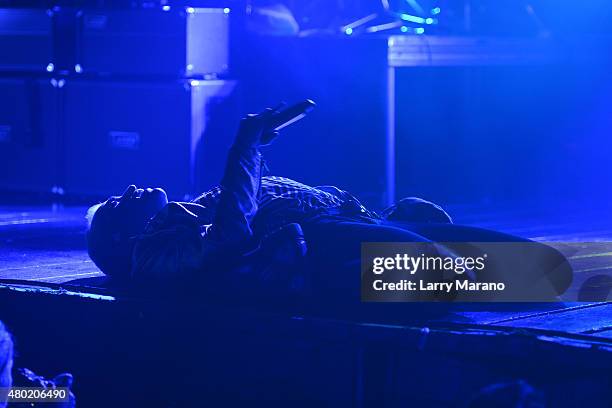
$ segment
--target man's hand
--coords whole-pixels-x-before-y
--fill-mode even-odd
[[[237,136],[234,144],[247,147],[256,147],[269,145],[278,135],[277,131],[271,129],[272,123],[272,118],[277,111],[277,109],[272,109],[268,108],[258,114],[249,114],[241,120]]]

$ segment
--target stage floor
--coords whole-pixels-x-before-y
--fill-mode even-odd
[[[71,281],[97,277],[102,279],[103,275],[87,257],[85,239],[85,206],[0,206],[0,281],[22,280],[56,285],[70,285]],[[601,245],[594,245],[591,251],[584,252],[574,261],[575,276],[572,288],[566,293],[563,303],[547,304],[517,304],[510,307],[498,308],[488,304],[471,305],[470,311],[458,310],[446,318],[449,322],[542,329],[575,334],[584,334],[597,337],[612,338],[612,302],[576,303],[579,288],[589,278],[612,275],[612,252],[605,251]],[[592,211],[520,209],[464,206],[451,209],[457,223],[490,228],[545,242],[577,242],[590,243],[612,242],[612,221],[605,211]],[[87,279],[93,283],[97,279]]]

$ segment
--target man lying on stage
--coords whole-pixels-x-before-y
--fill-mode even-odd
[[[190,202],[169,202],[163,189],[141,189],[131,184],[124,193],[91,208],[88,214],[90,226],[87,236],[90,257],[105,274],[115,277],[128,277],[137,282],[169,284],[218,275],[218,271],[240,268],[247,261],[261,259],[250,256],[267,247],[291,253],[293,259],[304,255],[301,261],[311,285],[321,293],[350,292],[352,300],[359,300],[359,256],[362,242],[490,242],[527,241],[520,238],[478,228],[454,225],[446,212],[437,205],[416,198],[406,199],[378,214],[366,208],[351,194],[332,186],[311,187],[287,178],[262,176],[261,146],[268,145],[278,134],[269,128],[273,111],[269,109],[260,114],[248,116],[242,120],[235,141],[228,154],[225,172],[220,185]],[[547,276],[557,293],[562,293],[571,282],[571,269],[554,270],[554,276]],[[301,277],[290,276],[301,268],[285,268],[287,284],[293,285]],[[356,271],[350,277],[337,271]],[[241,280],[239,273],[233,275],[235,279]],[[352,282],[350,289],[346,287],[348,281]]]

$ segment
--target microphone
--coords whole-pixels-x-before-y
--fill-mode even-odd
[[[270,130],[277,131],[286,127],[296,122],[306,116],[306,114],[313,110],[316,105],[314,101],[307,99],[273,114],[270,120],[271,120]]]

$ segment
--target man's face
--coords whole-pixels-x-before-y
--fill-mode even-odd
[[[88,245],[88,251],[91,258],[102,271],[108,275],[125,276],[130,270],[133,238],[144,232],[147,222],[158,213],[167,205],[168,201],[165,191],[159,188],[138,189],[135,185],[130,185],[121,196],[113,196],[94,210],[93,218],[87,235]]]
[[[147,221],[159,212],[163,208],[167,205],[168,201],[166,193],[162,188],[138,188],[134,185],[130,185],[121,196],[114,196],[109,198],[98,210],[111,215],[114,222],[120,223],[121,230],[139,233],[143,231]]]

